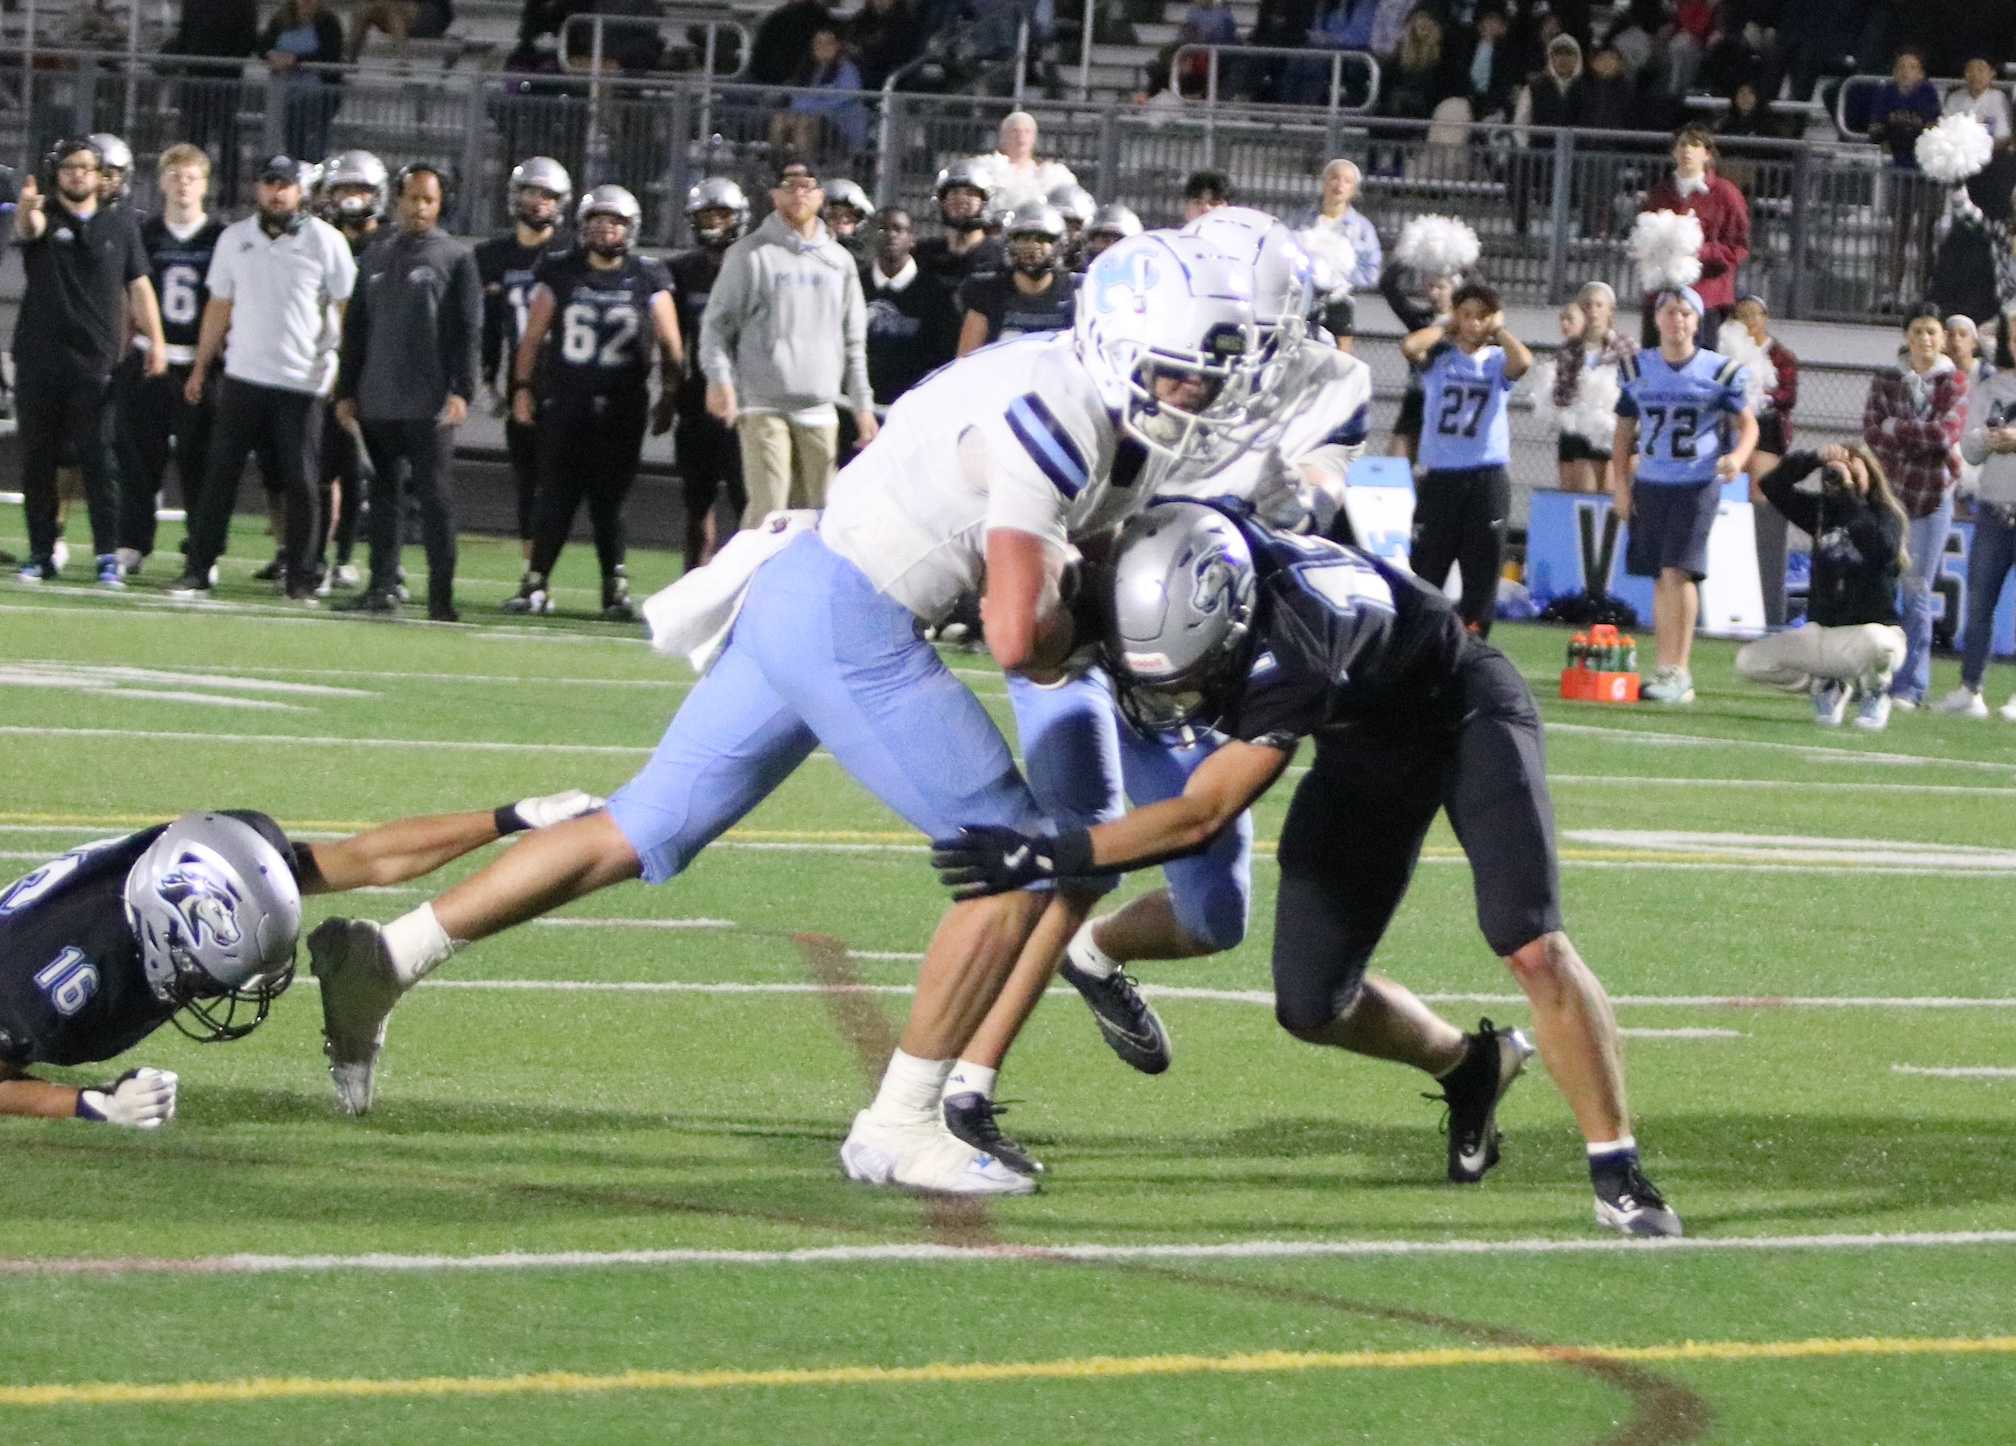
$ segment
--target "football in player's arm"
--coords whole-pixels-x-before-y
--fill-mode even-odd
[[[556,823],[598,808],[602,800],[572,790],[483,811],[407,818],[329,843],[292,841],[267,815],[248,811],[201,812],[63,854],[0,891],[0,1115],[68,1118],[153,1129],[175,1117],[178,1076],[143,1066],[101,1086],[78,1088],[31,1076],[35,1065],[84,1066],[120,1055],[169,1021],[201,1043],[241,1038],[264,1019],[272,1001],[291,983],[303,896],[402,883],[426,874],[506,834]]]

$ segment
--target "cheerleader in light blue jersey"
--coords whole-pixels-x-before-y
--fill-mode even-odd
[[[1648,702],[1687,703],[1695,698],[1688,664],[1699,607],[1698,583],[1706,574],[1708,538],[1718,508],[1721,483],[1742,474],[1759,437],[1758,423],[1747,401],[1745,368],[1728,357],[1695,346],[1703,308],[1697,292],[1685,286],[1660,293],[1656,303],[1658,350],[1640,352],[1620,365],[1620,391],[1610,484],[1617,513],[1629,526],[1626,567],[1633,576],[1654,577],[1655,672],[1641,693]]]

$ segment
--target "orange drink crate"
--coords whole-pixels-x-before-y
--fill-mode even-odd
[[[1640,677],[1636,669],[1636,640],[1628,635],[1620,635],[1614,626],[1603,624],[1575,634],[1569,645],[1567,663],[1561,675],[1560,696],[1565,699],[1604,703],[1636,703],[1639,697]]]

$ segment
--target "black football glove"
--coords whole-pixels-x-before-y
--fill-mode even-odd
[[[1057,838],[1027,835],[999,824],[962,827],[959,837],[933,840],[931,862],[956,902],[1001,894],[1085,872],[1091,863],[1090,837],[1082,830]]]

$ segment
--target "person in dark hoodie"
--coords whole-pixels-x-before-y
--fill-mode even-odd
[[[1615,45],[1605,41],[1591,54],[1587,73],[1583,79],[1583,104],[1580,125],[1589,130],[1628,131],[1645,129],[1640,122],[1640,93],[1625,68],[1622,54]]]
[[[1527,126],[1566,130],[1583,124],[1584,90],[1582,47],[1574,37],[1566,32],[1555,35],[1548,45],[1544,67],[1530,76],[1517,95],[1513,117],[1520,136],[1525,137]],[[1534,205],[1547,206],[1552,195],[1554,170],[1554,138],[1545,136],[1528,142],[1532,150],[1532,162],[1521,170],[1524,181],[1516,200],[1516,225],[1524,234]]]
[[[1877,457],[1865,443],[1790,453],[1760,481],[1761,490],[1773,508],[1813,537],[1813,569],[1806,627],[1771,633],[1741,648],[1734,662],[1739,675],[1751,681],[1796,692],[1810,691],[1817,725],[1839,726],[1852,696],[1881,697],[1906,655],[1906,642],[1895,603],[1901,571],[1906,561],[1906,516]],[[1797,487],[1817,471],[1822,477],[1818,494]],[[1867,708],[1858,714],[1858,726],[1881,728]]]

